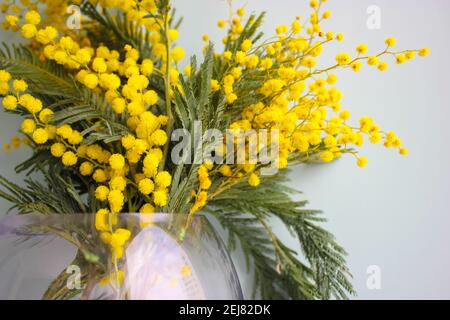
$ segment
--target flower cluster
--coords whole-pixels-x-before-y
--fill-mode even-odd
[[[19,79],[13,79],[10,73],[4,70],[0,70],[0,85],[2,93],[4,97],[2,102],[5,109],[9,111],[13,111],[20,107],[27,115],[21,125],[21,131],[37,145],[41,145],[46,143],[50,140],[56,139],[57,134],[57,128],[49,123],[54,112],[48,108],[44,108],[41,100],[27,93],[28,84],[23,80]],[[11,142],[12,146],[16,148],[20,147],[21,142],[27,142],[28,140],[23,140],[17,137],[14,137]],[[4,146],[6,150],[10,146]]]
[[[22,131],[37,144],[43,144],[52,139],[51,154],[68,167],[78,166],[81,175],[90,177],[98,184],[96,199],[104,202],[113,213],[121,212],[126,201],[126,187],[133,185],[146,201],[140,205],[140,211],[147,213],[154,212],[156,207],[164,207],[168,201],[168,190],[171,178],[170,173],[158,169],[165,156],[162,149],[167,143],[169,130],[163,130],[172,120],[169,114],[159,114],[151,110],[158,105],[159,95],[149,87],[152,75],[166,75],[169,91],[178,86],[178,62],[184,58],[184,50],[171,44],[178,39],[178,30],[164,27],[164,13],[158,14],[157,4],[152,0],[142,2],[130,1],[121,2],[104,0],[99,3],[105,8],[120,9],[149,31],[152,48],[152,57],[141,57],[138,50],[129,45],[125,46],[123,60],[119,51],[102,46],[95,48],[88,46],[81,47],[75,38],[61,34],[52,26],[41,26],[41,17],[33,5],[25,13],[15,7],[3,8],[13,12],[5,18],[5,27],[21,32],[22,36],[40,44],[43,56],[75,72],[75,79],[89,89],[104,95],[113,110],[126,124],[131,132],[122,138],[120,147],[122,152],[115,154],[99,145],[84,145],[82,134],[67,124],[57,127],[49,123],[54,111],[42,108],[42,102],[28,94],[18,95],[27,89],[24,80],[13,80],[13,95],[7,95],[3,103],[6,109],[13,110],[19,105],[29,111],[30,117],[23,120]],[[336,64],[324,69],[316,68],[318,59],[326,45],[334,41],[343,41],[344,34],[323,30],[321,23],[330,17],[330,11],[320,12],[323,1],[311,1],[312,12],[308,20],[303,23],[299,16],[289,25],[279,25],[276,29],[276,36],[265,42],[255,45],[252,39],[242,39],[244,25],[253,21],[245,21],[245,10],[240,7],[228,21],[218,20],[218,28],[230,26],[223,40],[225,51],[216,57],[226,70],[221,79],[211,79],[211,94],[223,94],[230,108],[239,107],[241,116],[229,125],[232,130],[268,129],[280,131],[278,168],[285,168],[296,153],[307,158],[317,153],[324,162],[329,162],[348,152],[355,156],[360,167],[367,165],[367,158],[358,155],[354,148],[363,145],[365,136],[373,144],[383,143],[386,148],[397,148],[402,155],[409,153],[393,131],[384,132],[369,116],[361,118],[357,127],[349,122],[350,112],[341,107],[342,92],[336,87],[337,77],[332,71],[339,68],[349,68],[357,73],[365,62],[383,72],[389,67],[383,57],[392,56],[399,65],[417,55],[428,55],[428,49],[397,51],[392,50],[396,43],[395,38],[387,38],[385,50],[368,56],[368,47],[365,43],[357,46],[354,54],[340,53],[336,55]],[[195,212],[205,205],[211,183],[209,172],[230,178],[247,178],[250,185],[259,186],[259,180],[256,165],[239,165],[232,167],[225,165],[203,164],[198,171],[199,190],[194,193],[194,202],[190,212]],[[248,88],[240,84],[253,77],[260,80],[261,86],[254,89],[262,97],[257,104],[241,105],[239,98],[248,94]],[[2,94],[8,94],[10,75],[2,70],[0,88]],[[190,76],[190,65],[184,69],[186,76]],[[205,34],[202,39],[209,42],[209,37]],[[161,64],[158,70],[154,64]]]
[[[407,155],[408,151],[393,131],[384,132],[369,116],[362,117],[357,126],[351,124],[349,111],[341,108],[342,92],[336,87],[337,77],[332,71],[339,68],[349,68],[356,72],[362,68],[364,61],[368,66],[376,67],[381,71],[387,70],[389,64],[382,58],[393,56],[396,63],[401,64],[413,58],[417,54],[424,57],[430,51],[426,48],[418,50],[395,51],[391,49],[396,45],[396,39],[391,37],[386,39],[386,48],[377,54],[367,55],[368,47],[365,43],[357,46],[354,53],[340,53],[336,55],[336,64],[323,69],[317,68],[318,60],[326,44],[336,41],[343,41],[344,34],[323,30],[321,23],[330,17],[331,13],[327,11],[320,13],[321,4],[325,1],[311,1],[310,6],[314,9],[309,18],[303,25],[301,17],[297,17],[290,25],[279,25],[276,29],[276,36],[269,41],[256,45],[249,39],[242,40],[241,34],[246,21],[241,21],[245,13],[243,8],[239,9],[230,21],[219,20],[218,25],[222,29],[229,23],[229,30],[223,41],[227,47],[236,48],[235,51],[227,50],[220,57],[228,71],[221,82],[214,80],[212,84],[213,90],[222,90],[231,105],[240,97],[249,93],[247,88],[239,88],[240,77],[262,78],[261,86],[257,89],[261,95],[260,103],[242,106],[241,118],[231,124],[231,128],[244,130],[255,129],[277,129],[280,133],[280,156],[278,166],[282,168],[286,167],[293,155],[300,153],[307,157],[319,153],[322,160],[327,163],[339,157],[344,153],[352,153],[356,158],[358,166],[363,167],[367,165],[367,159],[359,155],[353,148],[363,146],[365,136],[373,144],[383,143],[385,147],[398,149],[401,155]],[[253,174],[251,184],[257,184]]]

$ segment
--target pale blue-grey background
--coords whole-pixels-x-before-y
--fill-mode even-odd
[[[345,33],[346,40],[323,55],[324,61],[330,61],[338,51],[352,51],[357,44],[365,41],[373,51],[382,49],[385,37],[392,35],[398,37],[398,47],[405,48],[431,47],[431,55],[425,59],[416,59],[401,66],[392,65],[386,74],[366,67],[358,74],[348,71],[340,73],[338,86],[344,93],[343,106],[351,110],[355,119],[366,114],[372,115],[383,128],[396,130],[410,150],[410,157],[402,158],[392,151],[370,146],[363,148],[362,153],[369,158],[371,164],[364,170],[357,168],[352,158],[346,157],[328,166],[307,166],[296,168],[291,177],[293,186],[303,191],[312,208],[322,209],[330,221],[326,224],[349,253],[348,262],[354,276],[353,282],[358,292],[358,298],[373,299],[450,298],[450,254],[449,250],[450,228],[450,160],[448,123],[449,119],[450,61],[448,54],[450,47],[448,33],[450,29],[450,0],[333,0],[325,5],[334,13],[325,28]],[[228,11],[225,0],[176,0],[175,4],[185,19],[180,35],[180,42],[189,54],[198,53],[202,45],[201,35],[206,32],[219,43],[224,33],[215,27],[216,20],[227,17]],[[308,16],[309,11],[306,0],[249,0],[234,2],[245,5],[248,11],[268,11],[264,30],[269,33],[277,24],[292,21],[296,15]],[[0,154],[0,173],[20,183],[21,177],[16,177],[13,171],[14,164],[27,155],[22,150]],[[17,127],[19,121],[2,113],[0,118],[1,142],[7,142],[9,136]],[[381,30],[369,30],[366,25],[368,17],[366,10],[371,4],[381,7]],[[377,265],[381,271],[381,290],[369,290],[366,285],[367,267]],[[237,266],[246,293],[251,292],[243,263],[237,260]],[[284,229],[278,228],[282,238],[291,241]],[[4,212],[9,205],[0,200],[0,211]],[[9,37],[2,32],[1,39],[8,41]]]

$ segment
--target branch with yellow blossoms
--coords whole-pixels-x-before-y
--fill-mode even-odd
[[[278,25],[274,35],[266,39],[259,31],[265,13],[247,15],[244,8],[233,10],[230,0],[230,17],[217,23],[219,29],[225,29],[222,52],[215,52],[208,35],[201,36],[205,43],[203,63],[198,64],[196,56],[186,63],[184,50],[177,45],[180,23],[169,0],[136,0],[64,1],[41,0],[16,2],[5,1],[1,6],[4,28],[18,33],[29,42],[24,45],[5,44],[0,51],[0,93],[5,111],[23,117],[19,136],[14,135],[3,149],[10,150],[25,145],[34,153],[31,158],[16,167],[16,172],[43,173],[46,182],[40,183],[29,177],[22,188],[0,177],[0,196],[12,203],[19,213],[93,213],[91,240],[76,243],[80,250],[76,261],[83,266],[83,299],[89,298],[90,291],[98,283],[119,290],[124,277],[123,265],[124,251],[132,236],[132,227],[118,218],[120,214],[138,212],[141,218],[140,227],[145,227],[155,212],[175,212],[193,217],[200,212],[210,212],[230,233],[230,249],[234,249],[239,241],[255,278],[255,295],[265,298],[313,299],[346,298],[354,292],[349,281],[350,274],[345,264],[345,252],[320,225],[319,212],[304,209],[306,202],[297,200],[292,189],[285,187],[287,167],[317,161],[327,163],[349,153],[360,167],[365,167],[369,161],[357,151],[367,141],[397,150],[402,156],[409,153],[395,132],[382,129],[372,118],[365,116],[355,123],[349,111],[341,106],[342,93],[336,86],[338,69],[360,70],[364,65],[382,72],[388,70],[390,58],[397,64],[402,64],[418,56],[428,56],[429,49],[395,50],[396,40],[392,37],[386,38],[384,51],[370,54],[367,44],[359,44],[353,53],[338,53],[329,67],[319,58],[328,45],[344,40],[345,35],[324,29],[331,12],[321,10],[326,1],[310,1],[311,13],[307,19],[297,17],[287,25]],[[170,138],[175,129],[193,130],[197,121],[203,129],[279,132],[278,152],[276,166],[282,171],[274,176],[262,176],[261,171],[267,164],[255,163],[229,164],[210,161],[173,163],[169,157],[175,145]],[[297,238],[300,251],[286,247],[271,229],[271,218],[279,218]],[[60,286],[65,277],[62,273],[47,291],[45,298],[69,298],[72,294]],[[79,5],[81,14],[81,30],[71,30],[66,23],[69,5]],[[211,146],[207,142],[190,146],[192,155],[198,155]],[[58,230],[59,235],[70,240],[74,230]],[[226,142],[214,151],[221,154]],[[238,150],[230,158],[239,159]],[[245,147],[250,149],[250,140],[246,139]],[[97,262],[106,256],[107,264]]]

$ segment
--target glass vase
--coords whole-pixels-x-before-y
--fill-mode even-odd
[[[174,300],[243,299],[242,293],[238,277],[229,254],[222,240],[207,218],[201,214],[193,217],[182,214],[150,214],[144,220],[140,214],[121,214],[115,217],[114,227],[129,231],[130,236],[123,246],[123,253],[118,256],[102,234],[95,228],[95,214],[52,215],[28,214],[19,216],[9,216],[0,221],[0,299],[91,299]]]

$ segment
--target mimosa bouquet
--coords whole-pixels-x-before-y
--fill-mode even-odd
[[[117,218],[119,214],[139,213],[141,229],[151,224],[154,213],[175,213],[188,216],[178,235],[182,240],[194,216],[201,212],[216,218],[229,233],[230,251],[239,243],[254,276],[255,296],[267,299],[314,299],[345,298],[354,293],[345,262],[345,251],[320,224],[323,220],[317,211],[305,209],[306,202],[298,199],[297,192],[286,186],[288,167],[311,162],[328,163],[343,156],[354,158],[358,167],[365,167],[369,161],[357,152],[365,141],[397,150],[403,156],[409,152],[393,131],[383,131],[368,115],[355,122],[350,120],[350,112],[341,106],[342,94],[336,86],[338,80],[333,71],[343,68],[356,73],[363,67],[386,72],[391,61],[400,65],[417,56],[426,56],[429,49],[395,50],[396,38],[388,38],[380,51],[368,53],[368,45],[360,44],[351,53],[338,53],[334,61],[326,66],[319,58],[328,44],[345,39],[343,34],[324,29],[323,24],[331,15],[322,9],[325,0],[310,0],[311,13],[307,18],[295,17],[268,38],[258,31],[263,21],[264,13],[247,15],[244,8],[232,9],[228,19],[218,21],[218,27],[225,30],[222,44],[215,44],[204,34],[203,57],[186,58],[184,50],[177,43],[181,21],[169,0],[47,0],[3,2],[4,28],[21,34],[27,41],[23,44],[4,44],[0,54],[0,90],[5,111],[23,118],[19,134],[4,146],[5,150],[25,144],[33,153],[32,157],[16,167],[16,172],[26,172],[28,176],[21,187],[0,177],[0,196],[13,204],[15,210],[22,215],[32,213],[68,215],[78,213],[91,217],[92,228],[82,231],[69,228],[57,232],[78,246],[77,262],[82,268],[82,289],[74,294],[64,290],[60,276],[50,287],[44,298],[69,298],[98,282],[108,285],[109,279],[116,279],[119,285],[123,277],[122,260],[134,227]],[[272,218],[278,218],[298,240],[298,248],[288,248],[273,231],[271,225]],[[98,257],[111,256],[111,264],[101,264]]]

